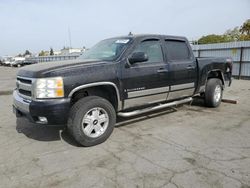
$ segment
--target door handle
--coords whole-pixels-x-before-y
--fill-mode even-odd
[[[191,70],[191,69],[195,69],[195,67],[191,65],[190,65],[186,67],[186,69]]]
[[[167,73],[169,71],[167,69],[161,68],[158,70],[157,69],[157,73]]]

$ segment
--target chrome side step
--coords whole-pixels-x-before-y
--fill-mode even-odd
[[[116,115],[123,117],[129,117],[138,115],[149,112],[165,108],[174,106],[185,103],[191,102],[193,100],[192,97],[188,97],[190,98],[186,98],[181,100],[171,102],[164,104],[160,104],[156,106],[151,107],[139,110],[132,111],[128,112],[120,112]]]

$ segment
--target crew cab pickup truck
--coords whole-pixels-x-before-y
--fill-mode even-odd
[[[211,107],[216,107],[220,105],[222,97],[223,90],[231,84],[232,66],[232,60],[229,58],[195,58],[191,48],[187,39],[183,37],[160,35],[131,35],[107,39],[100,42],[77,59],[73,60],[57,62],[40,63],[36,65],[31,65],[20,69],[17,74],[17,87],[13,93],[14,101],[13,108],[17,116],[25,116],[31,121],[35,123],[50,125],[56,125],[61,124],[66,126],[77,142],[84,146],[92,146],[104,142],[111,134],[115,125],[117,116],[129,117],[159,109],[190,102],[195,95],[200,95],[204,97],[206,106]]]

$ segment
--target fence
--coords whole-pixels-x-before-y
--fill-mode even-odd
[[[39,63],[42,62],[57,61],[61,61],[66,60],[77,59],[75,58],[79,57],[80,54],[75,54],[73,55],[59,55],[49,56],[45,56],[31,57],[26,59],[28,60],[35,61]]]
[[[238,78],[250,78],[250,41],[240,41],[242,42],[237,42],[221,43],[215,44],[197,45],[193,45],[192,48],[195,56],[198,57],[231,57],[233,60],[233,76],[237,77]]]

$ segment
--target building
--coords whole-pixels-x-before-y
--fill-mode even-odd
[[[82,54],[85,50],[85,48],[64,48],[61,50],[61,54],[59,55],[67,55],[72,54],[70,55],[77,54]]]

